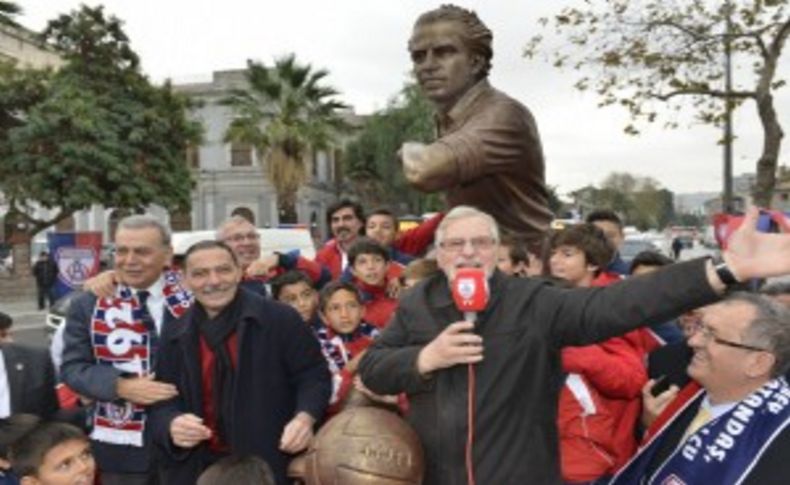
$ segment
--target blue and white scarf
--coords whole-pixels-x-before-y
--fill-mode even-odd
[[[614,478],[609,485],[681,485],[704,484],[728,485],[739,484],[744,480],[776,437],[790,424],[790,388],[784,378],[778,378],[768,382],[735,405],[732,409],[709,422],[685,439],[648,480],[645,476],[649,465],[668,429],[684,411],[694,404],[699,404],[705,394],[702,390],[664,426]]]

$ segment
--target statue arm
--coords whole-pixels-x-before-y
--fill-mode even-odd
[[[435,143],[428,145],[418,143],[406,142],[401,149],[401,156],[405,177],[412,186],[424,192],[435,192],[456,185],[458,176],[458,166],[456,157],[450,148],[442,143]]]

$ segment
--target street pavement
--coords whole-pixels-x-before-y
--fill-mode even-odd
[[[38,310],[36,302],[32,301],[11,301],[13,302],[0,301],[0,310],[10,315],[14,322],[12,329],[15,341],[27,345],[42,347],[46,347],[50,344],[45,329],[45,320],[47,312],[44,310]]]

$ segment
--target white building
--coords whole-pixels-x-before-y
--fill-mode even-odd
[[[232,90],[246,87],[245,70],[215,71],[210,82],[173,85],[175,90],[190,97],[197,102],[191,117],[201,122],[204,128],[203,141],[200,147],[189,151],[188,162],[193,169],[196,183],[192,196],[191,229],[213,229],[222,221],[233,214],[240,213],[252,219],[258,227],[276,226],[279,222],[275,189],[266,178],[257,153],[247,144],[224,142],[225,133],[234,116],[231,109],[218,103]],[[300,189],[297,198],[298,223],[308,224],[323,233],[325,229],[324,213],[327,207],[334,199],[337,175],[336,161],[339,152],[318,152],[312,154],[307,163],[310,176],[307,184]],[[183,221],[177,225],[175,220],[173,226],[184,226]]]
[[[38,69],[49,67],[57,68],[63,64],[63,60],[55,53],[44,46],[35,36],[35,34],[21,27],[0,24],[0,60],[9,61],[15,61],[19,67],[24,67]]]

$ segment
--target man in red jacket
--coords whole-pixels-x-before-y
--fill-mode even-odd
[[[347,199],[343,199],[328,207],[327,212],[327,220],[333,239],[329,240],[316,254],[316,261],[328,268],[334,281],[338,279],[348,264],[347,252],[359,236],[363,233],[365,217],[362,207],[359,203]]]

